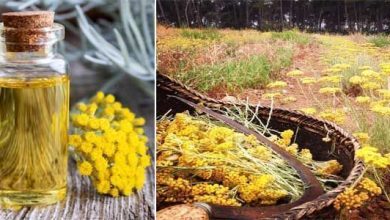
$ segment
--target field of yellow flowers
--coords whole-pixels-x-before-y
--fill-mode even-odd
[[[357,156],[365,161],[367,168],[366,177],[357,185],[339,196],[335,203],[335,208],[344,212],[360,208],[371,196],[382,194],[383,201],[388,204],[390,200],[388,195],[390,182],[389,174],[390,160],[390,45],[376,43],[384,36],[366,36],[359,34],[345,36],[322,34],[310,34],[297,31],[271,32],[259,32],[251,30],[178,29],[158,26],[157,31],[158,64],[160,72],[171,75],[198,90],[216,98],[238,101],[247,99],[251,102],[299,110],[308,114],[334,122],[355,135],[360,141],[363,147],[357,152]]]

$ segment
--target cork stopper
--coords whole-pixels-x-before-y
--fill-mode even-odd
[[[189,219],[198,220],[209,220],[209,217],[207,211],[202,208],[198,207],[194,205],[187,204],[183,204],[181,205],[177,205],[166,208],[161,210],[157,212],[157,220],[173,220],[171,219],[180,220],[191,220]]]
[[[52,27],[54,19],[54,12],[48,11],[26,11],[24,12],[11,12],[3,13],[2,15],[2,19],[5,27],[18,28],[32,29],[43,28]]]
[[[45,41],[49,38],[47,28],[52,28],[54,21],[54,12],[48,11],[27,11],[25,12],[11,12],[3,13],[2,15],[4,30],[4,35],[6,47],[7,51],[12,52],[34,52],[39,50],[45,47]]]

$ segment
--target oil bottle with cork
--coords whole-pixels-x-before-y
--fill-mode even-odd
[[[67,142],[69,103],[69,74],[67,61],[56,51],[58,42],[64,39],[64,26],[53,22],[55,13],[46,11],[36,11],[34,12],[11,12],[2,14],[3,22],[0,26],[0,173],[0,206],[41,205],[51,204],[63,199],[66,195],[67,171]]]

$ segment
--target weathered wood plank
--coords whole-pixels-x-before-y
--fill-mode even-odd
[[[18,211],[0,210],[0,220],[68,220],[101,219],[113,220],[142,219],[154,219],[155,214],[154,195],[155,180],[154,173],[154,163],[148,169],[147,176],[147,181],[142,191],[136,193],[129,197],[112,198],[107,196],[102,196],[97,194],[91,185],[91,183],[88,179],[77,174],[74,160],[69,160],[68,185],[68,192],[66,200],[60,203],[50,206],[45,207],[25,208]],[[154,156],[154,100],[145,96],[133,86],[130,79],[125,78],[110,91],[126,106],[129,106],[136,114],[145,117],[147,123],[145,127],[145,131],[149,139],[150,154]],[[87,91],[81,92],[85,95],[89,96],[93,95],[102,83],[102,81],[93,83],[95,85],[87,87]],[[77,82],[72,89],[82,90],[86,88],[81,81],[85,76],[77,76],[73,79]]]

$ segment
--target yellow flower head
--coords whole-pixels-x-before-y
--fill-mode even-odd
[[[318,81],[313,77],[305,77],[300,80],[301,82],[301,83],[309,85],[312,84],[316,83]]]
[[[364,80],[365,79],[360,76],[352,76],[349,80],[350,83],[353,84],[357,84],[355,85],[361,84],[366,81]]]
[[[369,139],[369,137],[368,133],[362,132],[357,132],[353,134],[361,143],[367,143]]]
[[[334,94],[339,93],[341,92],[341,88],[335,87],[324,87],[326,88],[321,88],[319,91],[319,93],[324,94]]]
[[[135,118],[135,114],[127,108],[122,107],[121,103],[115,101],[115,97],[111,95],[105,95],[100,91],[87,103],[80,103],[76,109],[80,111],[71,115],[73,126],[78,133],[69,136],[70,144],[75,147],[75,152],[79,161],[78,169],[81,175],[85,175],[90,176],[93,183],[99,193],[106,194],[116,197],[120,195],[130,195],[133,189],[140,190],[143,186],[146,178],[145,171],[146,167],[151,166],[150,156],[148,155],[147,138],[144,134],[143,126],[145,122],[144,118]]]
[[[270,83],[266,86],[269,88],[283,88],[287,86],[287,83],[283,81],[277,81]]]
[[[369,103],[371,100],[372,99],[368,96],[358,96],[358,98],[357,96],[355,100],[357,103],[361,103],[361,104],[365,103]]]
[[[390,158],[386,157],[386,156],[379,153],[377,148],[371,146],[366,144],[362,148],[357,150],[356,152],[356,156],[365,162],[365,164],[378,168],[382,168],[382,169],[386,168],[390,166]]]
[[[380,76],[379,73],[376,72],[370,69],[366,70],[364,70],[361,72],[361,76],[363,76],[369,78],[375,78],[379,76]]]
[[[75,125],[80,126],[86,126],[89,122],[89,116],[86,114],[79,114],[81,115],[76,115],[76,116],[74,120]]]
[[[303,72],[299,70],[294,70],[289,72],[286,74],[286,75],[290,77],[295,77],[304,75],[303,74]]]
[[[91,163],[87,162],[88,161],[84,161],[78,165],[78,169],[81,175],[83,175],[87,176],[91,175],[92,171],[93,171],[93,167],[92,167]]]
[[[87,105],[84,103],[78,103],[77,105],[77,109],[82,112],[88,111],[87,110]]]
[[[262,98],[267,99],[276,99],[282,97],[282,94],[277,92],[275,93],[267,93],[263,94]]]
[[[301,110],[301,111],[308,115],[313,115],[318,111],[314,108],[303,108],[299,110]]]
[[[361,87],[365,89],[373,90],[381,88],[381,85],[380,84],[376,82],[369,81],[367,82],[363,82],[365,83],[361,84]]]

